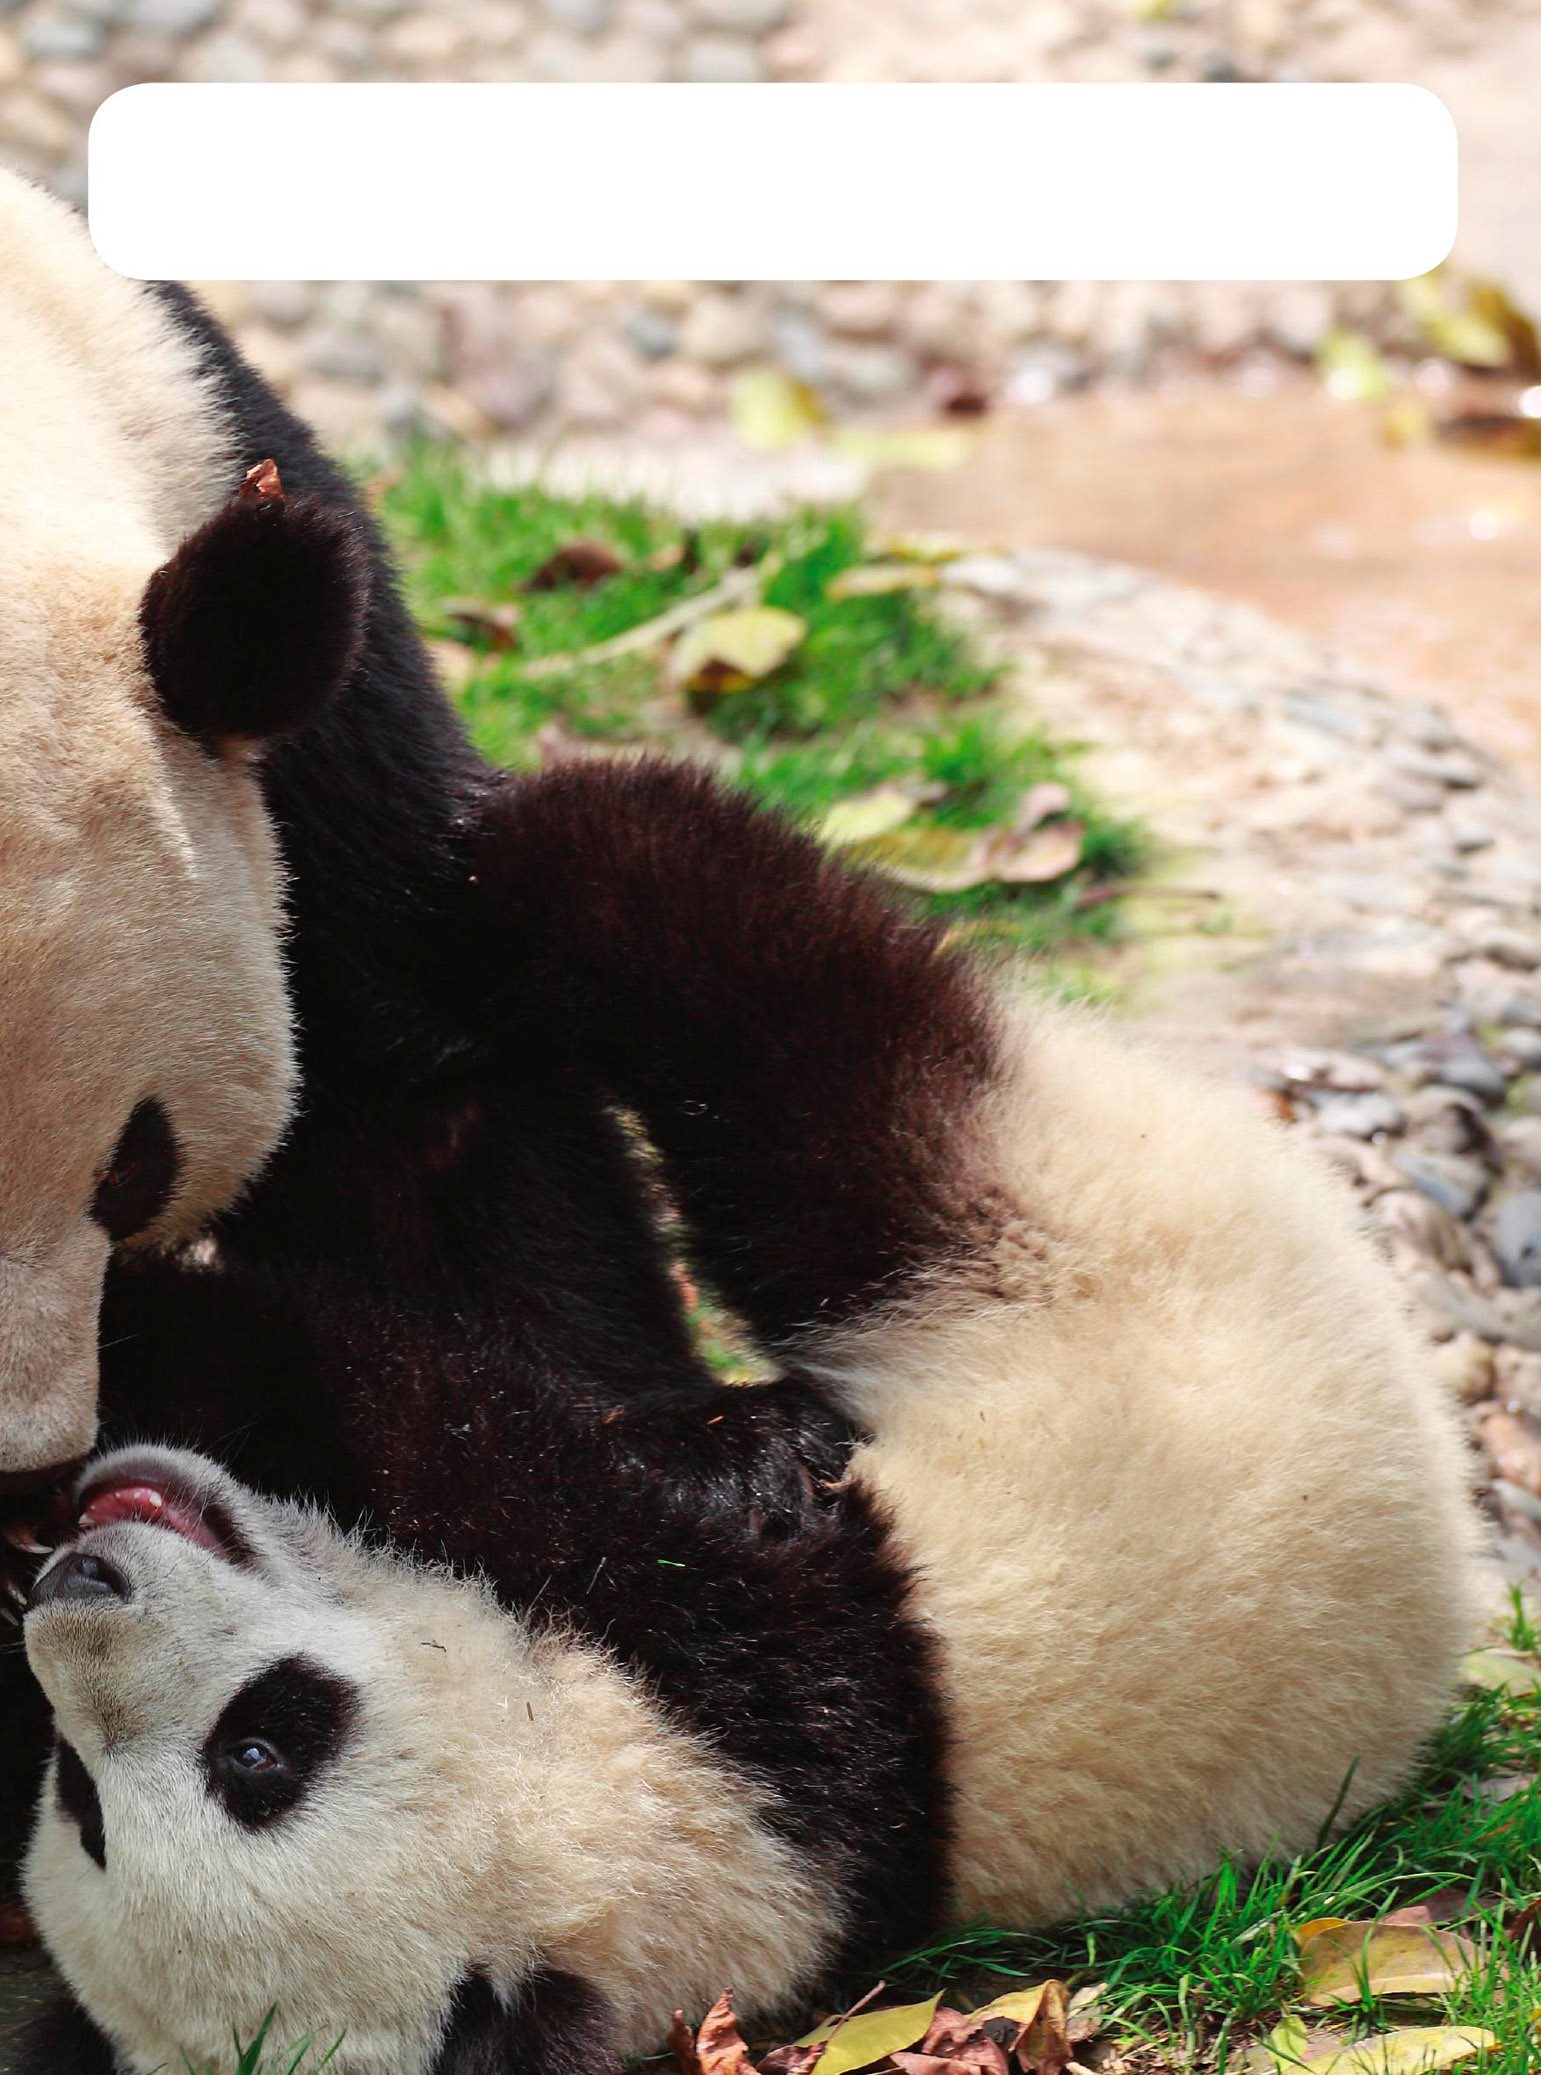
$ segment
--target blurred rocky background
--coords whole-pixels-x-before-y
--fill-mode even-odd
[[[186,0],[0,0],[0,153],[80,198],[86,130],[93,110],[114,89],[140,81],[527,80],[574,81],[949,80],[1414,80],[1442,91],[1463,123],[1467,258],[1526,295],[1541,267],[1529,229],[1541,204],[1541,172],[1523,162],[1530,121],[1527,82],[1541,72],[1541,0],[782,0]],[[1256,389],[1317,352],[1344,325],[1392,350],[1408,342],[1405,313],[1379,288],[1048,284],[688,283],[393,287],[273,284],[212,294],[264,371],[331,437],[349,444],[427,428],[460,436],[615,431],[666,442],[722,417],[739,372],[765,363],[811,385],[836,416],[1031,407],[1092,385],[1152,386],[1209,374]],[[868,203],[858,165],[831,207],[859,213]],[[689,196],[659,194],[659,210],[689,208]]]

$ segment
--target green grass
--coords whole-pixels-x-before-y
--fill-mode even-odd
[[[405,566],[410,602],[425,632],[440,645],[474,739],[491,759],[517,768],[539,764],[550,731],[616,752],[646,747],[706,758],[760,797],[815,825],[836,804],[885,785],[907,787],[917,802],[905,838],[917,831],[982,831],[1009,826],[1029,785],[1057,779],[1072,793],[1064,815],[1083,827],[1080,863],[1047,885],[988,885],[920,898],[962,927],[1035,951],[1105,937],[1116,924],[1116,889],[1142,862],[1140,831],[1106,813],[1078,778],[1076,750],[1024,725],[1000,670],[939,608],[932,588],[831,597],[835,580],[875,559],[864,518],[854,511],[802,511],[772,523],[686,524],[640,505],[601,498],[558,498],[537,487],[505,489],[488,484],[451,450],[428,448],[408,455],[375,485],[376,506]],[[692,700],[668,682],[658,648],[543,675],[531,665],[580,653],[640,626],[744,571],[758,572],[753,601],[798,615],[806,631],[793,655],[758,683],[720,697]],[[605,543],[622,565],[602,581],[530,590],[530,580],[558,550],[578,539]],[[514,646],[498,650],[447,607],[464,600],[518,609]]]
[[[341,2037],[325,2050],[308,2041],[271,2053],[267,2044],[278,2013],[270,2012],[251,2041],[243,2045],[238,2036],[234,2039],[235,2060],[228,2075],[321,2075],[321,2071],[334,2062],[343,2045]],[[224,2075],[224,2071],[200,2070],[184,2060],[185,2075]]]

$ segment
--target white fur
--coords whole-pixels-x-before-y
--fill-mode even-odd
[[[152,1095],[165,1105],[182,1150],[182,1183],[154,1238],[185,1234],[229,1200],[272,1148],[292,1101],[292,1045],[278,946],[279,892],[274,845],[249,762],[209,757],[162,720],[143,668],[136,615],[146,580],[220,500],[231,477],[226,431],[184,342],[149,293],[102,268],[77,217],[28,183],[0,171],[0,769],[0,1472],[36,1468],[85,1450],[95,1430],[95,1319],[106,1248],[87,1215],[95,1184],[134,1105]]]
[[[956,1735],[958,1913],[1023,1924],[1103,1905],[1209,1867],[1221,1856],[1310,1846],[1348,1782],[1342,1813],[1351,1816],[1399,1786],[1441,1714],[1475,1619],[1477,1539],[1464,1448],[1392,1281],[1341,1188],[1236,1092],[1202,1083],[1080,1015],[1024,1014],[1006,1032],[1011,1071],[962,1149],[966,1202],[989,1206],[977,1270],[842,1338],[801,1351],[875,1433],[853,1472],[883,1497],[917,1569],[917,1602],[944,1648]]]

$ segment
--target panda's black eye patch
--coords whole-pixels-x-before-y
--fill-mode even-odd
[[[77,1827],[82,1847],[98,1866],[106,1869],[106,1849],[104,1820],[95,1784],[75,1748],[61,1737],[58,1744],[55,1777],[56,1793],[61,1810]]]
[[[227,1704],[204,1744],[202,1756],[208,1786],[233,1820],[250,1829],[260,1828],[298,1806],[318,1775],[343,1749],[358,1711],[358,1695],[351,1684],[302,1657],[282,1660],[248,1682]]]
[[[95,1192],[91,1213],[114,1242],[130,1239],[160,1214],[170,1199],[178,1177],[180,1157],[176,1139],[163,1105],[152,1097],[140,1103],[132,1113]]]

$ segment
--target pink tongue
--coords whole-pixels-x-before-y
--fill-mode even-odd
[[[90,1529],[117,1523],[132,1522],[160,1526],[201,1547],[220,1554],[222,1546],[195,1509],[171,1497],[155,1486],[139,1484],[111,1488],[93,1495],[80,1514],[79,1528]]]

